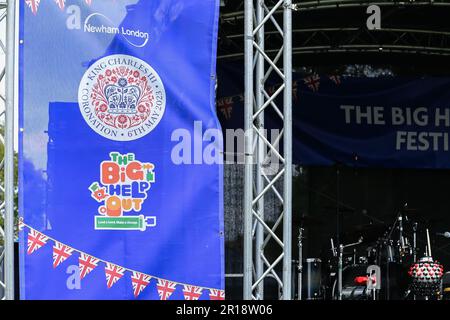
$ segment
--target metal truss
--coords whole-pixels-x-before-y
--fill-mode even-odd
[[[1,28],[4,28],[6,22],[6,45],[0,40],[0,47],[4,54],[5,59],[2,62],[3,67],[0,73],[0,83],[5,86],[6,96],[0,95],[0,100],[4,103],[4,108],[0,114],[0,120],[4,126],[4,131],[3,136],[0,136],[0,142],[3,146],[4,154],[3,158],[0,163],[0,169],[4,174],[4,186],[0,186],[0,191],[3,195],[0,209],[3,225],[0,225],[0,235],[2,242],[0,257],[1,274],[0,281],[1,300],[14,300],[14,239],[14,195],[16,191],[14,185],[14,101],[15,89],[14,82],[16,71],[14,61],[16,54],[14,45],[16,32],[15,23],[15,17],[16,13],[14,0],[0,2],[0,20]]]
[[[314,1],[292,1],[292,7],[297,11],[319,10],[328,9],[350,8],[355,7],[367,7],[370,5],[377,5],[381,7],[421,7],[425,6],[444,7],[450,7],[450,0],[407,0],[403,1],[383,0],[377,0],[373,1],[367,0],[316,0]],[[242,9],[242,2],[238,0],[224,0],[227,7],[234,8],[227,13],[222,14],[222,18],[224,21],[237,20],[243,20],[245,15]],[[270,4],[276,2],[276,0],[266,0],[266,3],[269,8],[273,8]],[[274,15],[282,15],[284,11],[280,8],[274,12]]]
[[[278,0],[270,9],[263,0],[245,0],[245,129],[246,133],[245,142],[244,219],[244,271],[243,296],[245,300],[264,299],[264,283],[267,278],[275,279],[280,289],[279,298],[287,300],[291,299],[292,274],[291,269],[292,231],[292,60],[292,0]],[[273,109],[281,120],[280,134],[274,139],[269,139],[265,133],[264,114],[269,108]],[[279,201],[281,211],[276,221],[268,221],[264,214],[265,198],[272,192]],[[282,41],[272,59],[266,52],[266,37],[265,30],[268,25],[275,29]],[[274,93],[270,94],[265,89],[266,80],[274,74],[279,77],[281,85]],[[272,167],[272,171],[266,169],[269,159],[276,159],[277,165]],[[276,247],[269,256],[266,249],[270,243]],[[279,152],[279,146],[283,142],[283,152]],[[274,16],[277,11],[284,13],[279,16]],[[279,101],[283,101],[281,107]]]
[[[437,55],[446,56],[450,55],[450,32],[446,31],[421,30],[417,29],[385,28],[374,31],[370,31],[364,28],[349,27],[345,28],[333,27],[329,28],[315,28],[295,29],[292,31],[295,39],[293,46],[293,55],[320,53],[353,52],[377,52],[416,53],[430,55]],[[273,43],[279,42],[277,31],[270,31],[266,33],[266,42]],[[220,59],[242,57],[243,52],[238,52],[230,54],[219,56]],[[271,56],[277,53],[277,48],[267,48],[265,53]],[[238,39],[244,36],[241,34],[229,36],[229,39]]]
[[[450,55],[450,30],[447,24],[443,26],[438,24],[439,19],[433,20],[433,13],[446,12],[450,9],[450,0],[408,1],[399,1],[381,0],[373,2],[369,1],[339,0],[319,0],[315,1],[294,2],[293,7],[296,11],[293,28],[293,56],[312,55],[319,53],[340,53],[345,52],[366,53],[381,52],[446,56]],[[231,5],[222,15],[222,28],[227,30],[221,34],[221,41],[219,59],[242,58],[244,54],[244,48],[242,28],[243,11],[236,7],[234,12]],[[365,11],[357,8],[364,9],[373,4],[383,7],[382,30],[368,30],[362,21]],[[275,27],[271,26],[265,30],[266,54],[272,58],[278,52],[278,48],[283,41]],[[420,12],[425,9],[430,10],[422,22],[415,27],[408,27],[416,24],[415,20]],[[316,21],[308,20],[311,15],[320,13],[328,15],[320,21],[322,25],[318,27]],[[277,8],[273,13],[273,19],[282,17],[283,12],[282,8]],[[335,18],[339,15],[349,15],[348,21]],[[359,18],[353,21],[349,18],[356,12],[351,10],[356,10]],[[270,1],[270,10],[274,8],[274,0],[266,0],[266,4]],[[408,20],[410,12],[415,14]],[[423,27],[425,22],[428,27]]]
[[[5,272],[5,236],[4,225],[0,225],[0,237],[2,244],[0,250],[0,297],[3,301],[6,297]],[[6,47],[4,43],[0,37],[0,49],[3,54],[2,60],[0,63],[3,66],[0,73],[0,84],[3,86],[5,82],[4,78],[5,78],[6,69],[5,64]],[[7,7],[5,3],[0,3],[0,28],[5,28],[5,25],[7,13]],[[5,201],[4,196],[5,190],[4,185],[0,185],[0,191],[2,194],[2,200],[0,204],[0,211],[3,222],[5,219]],[[0,113],[0,123],[4,125],[5,117],[5,110],[3,109]],[[4,149],[5,144],[4,141],[4,133],[0,133],[0,146]],[[4,95],[0,94],[1,105],[4,107],[6,106],[6,100]],[[5,159],[4,155],[0,162],[0,170],[3,171]]]
[[[403,52],[442,55],[450,55],[450,32],[442,31],[412,29],[390,28],[384,28],[380,30],[372,31],[362,28],[325,28],[323,29],[304,29],[296,30],[295,33],[299,35],[299,41],[294,50],[295,53],[339,52],[345,51],[368,52],[372,51]]]

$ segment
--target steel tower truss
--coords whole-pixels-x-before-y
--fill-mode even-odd
[[[294,8],[291,0],[280,0],[275,5],[270,7],[265,4],[265,0],[245,0],[245,39],[245,133],[244,222],[244,272],[243,297],[247,300],[257,300],[264,299],[264,281],[270,278],[275,279],[280,289],[279,299],[291,300],[291,285],[292,281],[291,262],[292,238],[292,12]],[[284,41],[273,57],[269,57],[265,50],[265,28],[270,23]],[[265,132],[264,115],[269,108],[273,109],[281,119],[282,126],[277,137],[271,140]],[[265,199],[272,192],[280,205],[280,213],[275,221],[268,221],[264,214]],[[281,84],[274,93],[267,92],[265,86],[267,79],[274,74],[279,78]],[[265,250],[269,243],[274,243],[277,248],[275,257],[269,257]],[[279,165],[271,166],[271,170],[267,170],[268,159],[276,159]],[[274,15],[281,10],[283,15]],[[279,151],[282,143],[283,151]]]
[[[14,113],[16,88],[14,80],[17,71],[14,62],[17,55],[15,43],[16,35],[15,21],[17,12],[15,0],[0,1],[0,28],[4,29],[6,20],[6,47],[0,39],[0,47],[4,54],[4,58],[0,75],[1,84],[5,86],[5,95],[0,94],[0,98],[4,105],[4,108],[0,114],[1,121],[4,126],[3,136],[0,136],[0,143],[3,147],[4,155],[0,163],[0,168],[3,172],[4,176],[3,182],[5,186],[0,186],[0,191],[2,194],[0,208],[1,217],[3,221],[3,226],[0,225],[0,237],[2,241],[1,247],[0,260],[1,271],[0,284],[1,300],[10,300],[14,299],[14,251],[15,229],[14,206],[14,196],[16,192],[14,184]]]

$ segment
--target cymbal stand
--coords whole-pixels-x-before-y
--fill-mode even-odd
[[[299,254],[298,261],[298,300],[302,300],[302,284],[303,260],[303,246],[302,242],[303,238],[303,233],[304,229],[301,227],[299,228],[298,245],[298,251],[299,249],[298,256]]]
[[[355,246],[361,244],[363,240],[362,236],[358,242],[345,245],[340,244],[339,246],[339,250],[338,269],[338,300],[342,300],[342,281],[343,263],[343,257],[344,249],[346,248]]]
[[[402,263],[403,257],[403,251],[405,247],[405,243],[403,235],[403,218],[401,213],[400,212],[398,216],[399,232],[399,237],[400,253],[399,257],[400,261],[400,263]]]
[[[413,225],[413,261],[414,263],[417,262],[417,234],[418,224],[416,221]]]

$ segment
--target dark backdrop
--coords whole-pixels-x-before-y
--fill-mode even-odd
[[[434,235],[438,232],[450,230],[450,170],[419,170],[350,168],[342,166],[296,168],[297,175],[294,179],[293,221],[293,260],[298,258],[297,236],[300,223],[305,227],[304,258],[321,258],[325,266],[325,273],[329,258],[334,265],[335,263],[331,258],[330,241],[331,236],[336,240],[337,228],[337,205],[339,201],[339,213],[342,218],[342,229],[341,240],[345,243],[356,241],[362,235],[365,241],[357,248],[357,257],[366,255],[366,249],[374,243],[392,226],[399,211],[403,210],[409,220],[405,224],[405,234],[412,243],[412,222],[418,222],[418,238],[419,258],[425,250],[426,238],[425,229],[430,228],[433,257],[442,263],[446,271],[450,271],[450,239]],[[232,230],[238,233],[237,237],[226,242],[226,273],[242,273],[242,229]],[[242,198],[242,175],[235,174],[225,180],[226,199]],[[227,298],[242,298],[242,278],[227,278],[226,284]],[[234,211],[226,211],[226,225],[240,224],[242,212],[241,202],[233,202]],[[277,298],[277,288],[273,280],[265,283],[269,297]],[[412,264],[412,259],[407,257],[405,267]],[[267,251],[269,256],[276,253],[271,251],[273,247],[269,246]],[[397,236],[396,230],[393,234],[394,241]],[[403,271],[403,277],[407,279],[407,274]]]

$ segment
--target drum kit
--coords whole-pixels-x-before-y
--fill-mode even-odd
[[[358,236],[358,240],[348,244],[340,243],[335,245],[333,237],[330,241],[331,253],[324,264],[322,258],[309,258],[303,259],[303,250],[304,230],[302,226],[299,230],[298,247],[299,260],[295,262],[297,266],[297,300],[450,300],[450,274],[444,274],[444,267],[432,257],[430,234],[429,229],[425,227],[419,229],[419,223],[408,220],[406,206],[396,216],[392,224],[386,227],[378,236],[374,237],[373,232],[380,232],[379,226],[355,226]],[[450,233],[446,233],[441,235],[450,239]],[[362,233],[367,233],[367,241]]]

